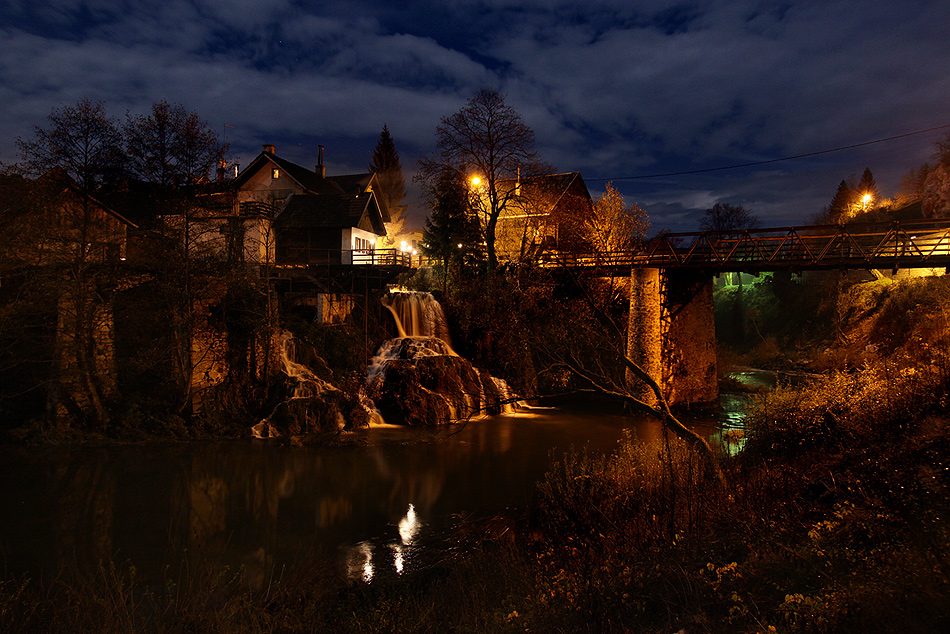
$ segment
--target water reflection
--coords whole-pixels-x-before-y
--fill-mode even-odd
[[[447,429],[374,428],[350,435],[350,446],[327,448],[289,447],[257,441],[74,450],[0,448],[0,553],[6,574],[54,575],[65,566],[92,571],[100,560],[131,561],[143,579],[160,577],[166,565],[176,566],[185,557],[199,557],[247,570],[251,583],[265,583],[273,568],[312,554],[328,554],[339,562],[341,572],[353,579],[370,580],[385,570],[398,574],[410,569],[414,551],[423,546],[427,536],[446,527],[455,514],[493,516],[509,508],[525,508],[534,496],[535,484],[549,466],[551,452],[587,447],[595,451],[612,451],[625,428],[633,428],[642,441],[661,438],[658,424],[605,413],[567,414],[555,411],[537,411],[528,415],[494,417]]]

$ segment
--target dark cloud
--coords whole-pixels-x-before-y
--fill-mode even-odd
[[[857,3],[846,1],[701,0],[693,2],[593,0],[584,3],[494,0],[396,3],[366,0],[311,2],[304,0],[171,0],[151,2],[104,0],[9,0],[0,6],[0,98],[6,109],[0,124],[0,161],[16,161],[14,138],[27,135],[54,108],[87,97],[104,100],[114,116],[143,111],[160,98],[182,103],[228,134],[238,160],[247,163],[265,142],[277,142],[290,159],[309,165],[322,143],[340,171],[364,170],[380,128],[388,123],[409,173],[418,157],[432,151],[438,118],[454,113],[478,87],[500,88],[536,132],[541,155],[560,170],[580,170],[598,193],[607,179],[708,168],[811,152],[949,123],[950,47],[944,31],[950,20],[950,5],[922,0]],[[830,199],[839,181],[870,166],[885,193],[892,193],[904,172],[926,160],[940,132],[889,144],[772,166],[674,178],[614,181],[627,198],[648,208],[655,227],[688,228],[709,205],[722,200],[752,207],[768,223],[806,222]]]

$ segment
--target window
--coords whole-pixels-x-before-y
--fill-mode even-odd
[[[279,179],[280,175],[280,170],[276,167],[272,169],[272,179],[277,180],[275,179]]]

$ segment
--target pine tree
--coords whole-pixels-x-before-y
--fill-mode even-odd
[[[842,180],[839,185],[837,190],[829,205],[825,218],[826,221],[833,222],[848,218],[852,213],[855,200],[857,196],[854,188],[846,180]]]
[[[870,168],[866,168],[864,171],[856,189],[859,197],[863,201],[864,196],[869,195],[871,196],[871,201],[878,201],[880,198],[880,193]]]
[[[469,196],[465,185],[459,176],[445,172],[429,193],[431,209],[431,215],[426,221],[423,236],[422,253],[428,257],[439,261],[442,269],[443,278],[454,268],[456,278],[464,266],[473,266],[477,256],[478,228],[469,210]]]
[[[373,152],[372,159],[369,170],[377,175],[380,189],[377,193],[380,199],[380,203],[388,209],[391,221],[385,224],[387,236],[381,241],[383,248],[396,248],[401,241],[401,237],[406,231],[406,211],[409,206],[402,203],[406,196],[405,183],[398,153],[387,126],[384,124],[378,143]]]

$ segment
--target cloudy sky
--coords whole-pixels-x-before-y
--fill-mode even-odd
[[[770,226],[809,222],[831,198],[839,182],[870,167],[885,195],[893,195],[907,171],[927,161],[948,128],[800,159],[694,174],[667,175],[808,154],[950,125],[950,3],[945,0],[693,0],[587,0],[581,3],[501,0],[344,0],[0,0],[0,162],[17,161],[16,138],[29,138],[52,109],[86,97],[103,101],[113,117],[145,112],[157,99],[180,103],[199,114],[228,139],[236,162],[247,165],[265,143],[275,143],[280,156],[308,166],[316,163],[317,145],[324,145],[329,174],[365,171],[384,122],[393,134],[409,182],[419,157],[433,152],[438,120],[455,112],[481,87],[499,89],[536,132],[538,153],[560,171],[581,171],[595,197],[611,179],[628,201],[648,210],[655,229],[692,230],[704,210],[717,201],[745,205]],[[420,225],[426,211],[416,208],[413,216]]]

